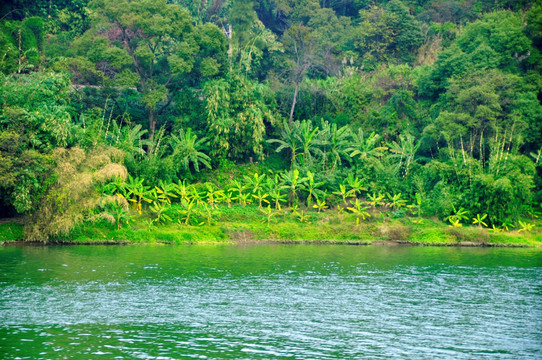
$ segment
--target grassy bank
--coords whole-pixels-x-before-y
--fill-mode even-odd
[[[0,221],[0,242],[21,241],[24,237],[23,225],[20,222],[16,221]]]
[[[129,243],[133,244],[148,243],[187,244],[261,242],[273,241],[278,242],[307,243],[380,244],[388,242],[421,245],[448,246],[519,246],[542,247],[542,235],[540,221],[532,231],[499,231],[473,226],[452,227],[440,220],[405,216],[394,218],[384,214],[373,213],[367,218],[358,222],[355,214],[328,211],[319,213],[315,211],[299,212],[295,215],[287,210],[266,214],[254,205],[249,206],[222,206],[215,210],[211,219],[198,218],[196,225],[186,225],[180,220],[160,224],[152,223],[148,214],[132,216],[129,222],[119,229],[115,226],[103,221],[81,224],[67,236],[54,238],[53,242],[80,244],[112,243],[116,244]],[[22,240],[24,236],[22,226],[17,223],[0,223],[0,240],[5,241]]]

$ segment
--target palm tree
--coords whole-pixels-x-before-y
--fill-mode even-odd
[[[172,147],[173,151],[172,157],[175,164],[182,164],[186,171],[191,172],[190,167],[190,162],[197,173],[200,171],[200,164],[210,169],[210,157],[201,151],[206,145],[208,140],[205,137],[198,140],[197,135],[193,134],[191,129],[189,127],[186,132],[182,129],[179,130],[178,136],[174,134],[171,135],[170,146]]]

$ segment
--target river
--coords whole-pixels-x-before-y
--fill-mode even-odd
[[[240,246],[72,246],[0,247],[0,359],[9,359],[397,359],[542,359],[542,249],[532,249],[297,245],[248,245]]]

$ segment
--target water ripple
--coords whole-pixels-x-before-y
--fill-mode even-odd
[[[426,359],[488,358],[493,359],[525,359],[542,358],[542,273],[541,252],[458,250],[397,249],[324,247],[262,247],[252,248],[120,248],[46,248],[46,256],[37,249],[19,248],[17,255],[24,260],[13,262],[13,251],[0,251],[0,352],[8,359],[88,358],[99,359],[216,359],[258,359],[281,358],[292,359],[403,358]]]

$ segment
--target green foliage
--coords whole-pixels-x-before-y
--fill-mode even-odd
[[[110,69],[105,75],[114,85],[133,86],[137,84],[137,89],[141,94],[141,99],[148,111],[149,136],[152,141],[155,134],[157,117],[170,104],[175,91],[180,91],[184,75],[197,71],[207,77],[217,75],[222,64],[218,61],[224,61],[225,42],[223,34],[213,25],[206,24],[194,29],[189,13],[180,6],[169,4],[164,0],[159,1],[107,0],[93,0],[89,5],[93,11],[92,15],[96,24],[82,36],[75,41],[75,45],[79,50],[77,54],[84,57],[94,64],[107,63]]]
[[[25,72],[38,66],[40,61],[40,53],[43,49],[44,40],[45,38],[44,23],[42,19],[38,17],[29,17],[21,21],[8,21],[0,24],[0,54],[2,57],[0,60],[0,71],[6,74]]]
[[[0,21],[0,211],[27,215],[29,238],[64,236],[80,223],[112,227],[120,235],[134,216],[147,229],[199,226],[211,228],[223,216],[252,211],[251,217],[266,233],[286,217],[285,206],[298,216],[295,226],[329,221],[345,222],[358,233],[369,224],[361,221],[379,214],[390,228],[381,230],[388,237],[404,238],[402,220],[422,225],[434,216],[451,224],[439,233],[451,240],[484,234],[484,229],[464,230],[470,222],[493,229],[532,231],[525,219],[536,222],[542,197],[540,149],[542,140],[540,1],[363,1],[269,0],[257,1],[133,0],[15,1],[1,7],[9,10]],[[130,176],[112,181],[94,178],[106,167],[121,169],[123,164]],[[338,206],[338,214],[331,220],[317,214]]]
[[[53,162],[51,157],[28,148],[19,134],[9,131],[2,131],[0,134],[0,192],[2,200],[0,207],[13,207],[17,213],[22,214],[27,213],[35,207],[40,197],[50,184],[52,180],[52,168]]]
[[[226,79],[215,80],[207,83],[204,91],[206,95],[207,128],[211,141],[212,154],[216,159],[225,158],[241,160],[254,156],[260,158],[263,154],[263,148],[262,144],[264,137],[266,125],[271,125],[276,122],[277,116],[272,103],[267,97],[267,87],[263,84],[255,83],[240,75],[233,73]]]
[[[410,14],[408,9],[401,1],[393,0],[383,7],[375,5],[368,9],[360,11],[361,21],[359,25],[356,29],[355,38],[356,47],[363,56],[363,61],[362,65],[370,70],[374,69],[378,62],[394,59],[402,61],[410,62],[414,60],[413,54],[416,50],[423,42],[423,36],[421,30],[421,24]]]
[[[27,75],[12,75],[0,78],[0,100],[3,105],[0,114],[0,165],[2,171],[0,177],[0,191],[3,202],[2,206],[13,207],[17,213],[24,214],[34,209],[42,196],[54,180],[53,171],[53,159],[50,155],[50,151],[58,146],[65,146],[73,143],[73,137],[76,127],[71,118],[71,112],[68,76],[61,74],[32,73]]]
[[[34,73],[29,75],[9,76],[1,79],[0,90],[0,100],[3,105],[0,114],[0,128],[21,134],[24,142],[33,148],[42,151],[49,151],[58,146],[67,146],[70,142],[74,125],[71,120],[71,115],[69,78],[66,74],[44,73]]]
[[[206,146],[207,140],[205,137],[198,140],[196,135],[192,133],[192,129],[188,128],[185,133],[184,129],[179,130],[179,136],[173,134],[170,139],[170,145],[172,148],[173,152],[170,159],[175,164],[182,165],[184,171],[191,172],[193,168],[196,172],[200,172],[200,164],[208,168],[211,168],[210,163],[211,160],[208,155],[201,151]],[[177,174],[181,169],[177,168]],[[192,168],[190,166],[192,163]]]
[[[119,228],[124,220],[128,204],[124,198],[117,196],[102,199],[96,187],[118,178],[122,179],[126,178],[126,169],[121,165],[111,162],[111,157],[114,157],[115,149],[101,149],[88,154],[79,148],[65,149],[57,148],[54,152],[56,179],[32,209],[27,219],[25,231],[26,240],[47,242],[51,237],[58,237],[67,236],[72,229],[86,218],[90,218],[96,214],[95,210],[101,206],[109,207],[109,216]]]

